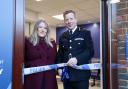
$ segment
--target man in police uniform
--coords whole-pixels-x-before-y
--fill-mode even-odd
[[[93,44],[91,36],[90,31],[84,30],[77,26],[77,21],[75,12],[72,10],[68,10],[63,13],[64,21],[65,24],[68,30],[64,32],[61,36],[59,40],[59,48],[57,56],[57,63],[67,63],[68,65],[68,71],[70,79],[63,82],[64,84],[64,89],[88,89],[89,85],[90,70],[78,70],[73,68],[74,65],[77,65],[88,64],[90,60],[93,56],[94,52],[93,48]],[[62,73],[62,69],[61,69],[58,70],[60,76]]]

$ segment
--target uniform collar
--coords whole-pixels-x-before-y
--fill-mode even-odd
[[[77,28],[77,26],[73,29],[72,30],[72,35],[74,33]]]

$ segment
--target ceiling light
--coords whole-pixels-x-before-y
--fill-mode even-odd
[[[87,23],[91,23],[91,21],[87,21]]]
[[[97,23],[94,23],[93,26],[96,27],[97,27]]]
[[[63,15],[64,14],[59,14],[61,15],[56,15],[52,16],[53,18],[61,20],[64,20]]]
[[[119,0],[111,0],[110,3],[119,3],[121,1]]]
[[[35,0],[35,1],[39,2],[43,0]]]

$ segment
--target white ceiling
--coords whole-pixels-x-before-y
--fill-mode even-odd
[[[78,23],[86,23],[88,21],[96,22],[99,21],[100,17],[100,0],[44,0],[41,2],[37,2],[34,0],[25,0],[25,7],[26,11],[32,12],[37,14],[38,18],[43,18],[50,24],[48,25],[55,26],[63,25],[63,21],[58,20],[53,18],[52,16],[55,15],[61,14],[66,10],[72,9],[73,10],[76,12],[78,20]],[[27,22],[28,21],[30,20],[26,18]]]

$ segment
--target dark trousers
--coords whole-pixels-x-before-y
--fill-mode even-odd
[[[85,80],[79,81],[67,81],[69,80],[63,81],[64,87],[64,89],[89,89],[89,79]]]

